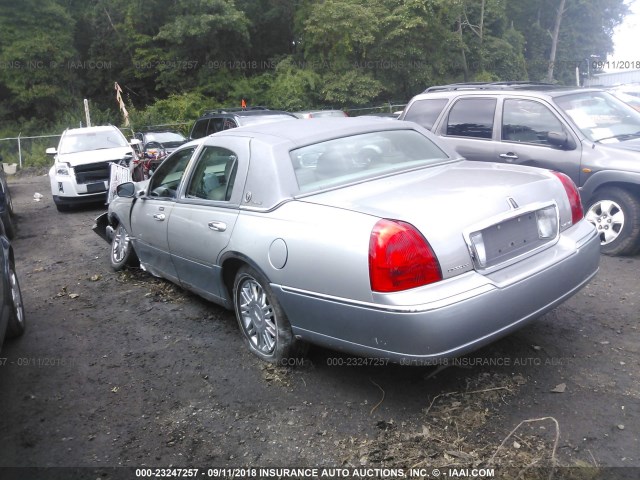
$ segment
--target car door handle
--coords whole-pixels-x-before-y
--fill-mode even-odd
[[[212,221],[208,223],[208,226],[211,230],[218,231],[222,232],[226,230],[227,226],[224,222],[216,221]]]
[[[499,155],[500,158],[504,159],[508,162],[511,162],[518,159],[519,158],[517,154],[510,152],[508,153],[504,153]]]
[[[165,214],[161,213],[158,213],[153,215],[153,218],[158,221],[164,221],[166,217],[165,218]]]

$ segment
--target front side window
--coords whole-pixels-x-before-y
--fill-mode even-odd
[[[432,128],[435,122],[447,103],[447,99],[427,99],[425,100],[419,100],[413,103],[404,117],[404,120],[414,122],[429,130]]]
[[[176,197],[178,187],[190,160],[195,150],[195,147],[190,147],[176,152],[165,160],[154,173],[149,183],[149,196],[154,197],[168,198],[172,199]]]
[[[544,105],[537,101],[518,99],[508,99],[504,101],[502,121],[502,140],[504,141],[545,145],[551,145],[548,141],[548,132],[554,132],[562,133],[564,130],[562,124],[554,114]]]
[[[236,123],[231,119],[225,119],[223,124],[223,128],[221,129],[225,130],[232,129],[237,127]]]
[[[207,200],[224,201],[228,201],[231,197],[233,187],[237,168],[237,157],[234,152],[224,148],[213,146],[208,146],[203,149],[190,181],[186,194],[187,198],[195,198]]]
[[[492,135],[496,105],[496,99],[486,98],[465,98],[456,102],[449,112],[446,130],[446,135],[453,136],[479,138],[491,139]]]
[[[290,156],[300,192],[305,193],[344,185],[360,181],[413,170],[450,161],[447,154],[428,138],[415,130],[391,130],[349,136],[310,145],[291,151]]]

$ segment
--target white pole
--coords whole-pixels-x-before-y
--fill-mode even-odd
[[[86,120],[87,127],[91,127],[91,123],[89,107],[88,100],[86,99],[84,99],[84,104]]]
[[[580,67],[576,66],[576,86],[580,87],[580,81],[579,77],[580,73],[579,68]]]
[[[21,139],[20,141],[21,132],[20,132],[17,139],[18,143],[19,164],[20,169],[22,168],[22,164],[21,145]]]

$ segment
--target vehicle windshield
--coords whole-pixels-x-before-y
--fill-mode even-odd
[[[449,161],[450,157],[428,138],[415,130],[394,130],[361,134],[327,141],[307,146],[291,151],[291,160],[296,176],[300,192],[305,193],[324,189],[382,176],[393,173],[398,173]]]
[[[122,134],[112,130],[107,131],[101,131],[69,133],[65,134],[62,138],[59,147],[59,154],[66,154],[87,151],[105,149],[123,147],[127,147],[128,143]]]
[[[154,132],[152,133],[147,133],[145,136],[146,143],[151,142],[167,143],[176,142],[185,142],[185,137],[179,133],[169,132]]]
[[[628,105],[606,92],[593,92],[593,91],[557,97],[555,100],[556,104],[569,115],[575,124],[589,140],[596,142],[613,143],[640,137],[640,113]]]

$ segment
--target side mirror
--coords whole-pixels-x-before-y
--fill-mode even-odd
[[[116,195],[120,197],[127,198],[131,198],[135,197],[135,184],[132,182],[124,182],[126,183],[119,184],[116,188]]]
[[[567,150],[573,150],[575,147],[573,140],[568,136],[566,132],[557,132],[551,131],[547,133],[547,140],[550,145]]]
[[[46,149],[45,153],[48,155],[56,155],[57,153],[57,149],[53,147],[50,147]]]

